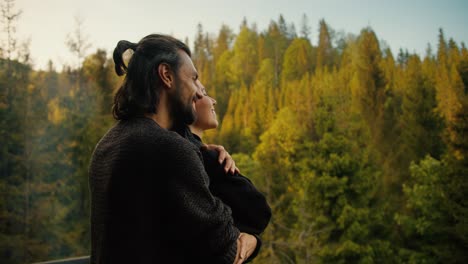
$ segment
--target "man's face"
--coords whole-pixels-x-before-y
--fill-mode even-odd
[[[190,57],[183,51],[179,50],[180,64],[178,71],[175,75],[175,91],[169,94],[169,101],[171,109],[171,113],[174,124],[180,124],[181,122],[185,124],[190,124],[194,122],[196,118],[196,114],[194,105],[197,99],[202,97],[200,90],[201,83],[198,79],[198,74]]]

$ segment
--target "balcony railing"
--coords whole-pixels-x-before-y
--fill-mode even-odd
[[[32,264],[89,264],[90,262],[90,257],[88,256],[84,256],[82,257],[70,258],[57,260],[42,262],[38,262]]]

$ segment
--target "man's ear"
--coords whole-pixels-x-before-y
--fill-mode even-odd
[[[172,88],[174,81],[174,74],[170,66],[166,63],[162,63],[158,66],[157,70],[160,78],[162,82],[166,87],[171,88]]]

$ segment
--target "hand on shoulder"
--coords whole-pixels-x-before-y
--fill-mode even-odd
[[[240,174],[240,170],[236,167],[235,162],[231,156],[225,149],[224,147],[220,145],[209,144],[205,144],[200,148],[203,150],[214,150],[218,152],[218,162],[221,164],[225,163],[224,167],[224,171],[227,173],[235,174],[236,172]]]

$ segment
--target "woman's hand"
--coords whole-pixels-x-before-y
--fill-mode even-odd
[[[224,170],[226,173],[231,172],[229,173],[234,174],[235,172],[239,173],[240,171],[236,166],[234,161],[229,153],[225,150],[223,146],[220,145],[206,144],[201,147],[202,149],[213,150],[217,151],[219,153],[218,157],[218,161],[221,165],[225,161]]]

